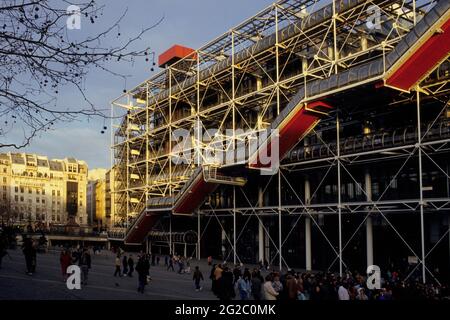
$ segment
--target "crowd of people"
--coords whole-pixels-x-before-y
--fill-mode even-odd
[[[62,274],[64,281],[66,280],[68,275],[67,270],[70,265],[77,265],[80,267],[81,275],[81,283],[87,286],[89,270],[91,269],[92,258],[91,260],[90,248],[78,246],[74,248],[64,247],[60,254],[60,262]]]
[[[450,290],[448,285],[431,282],[424,284],[420,281],[420,277],[411,277],[407,279],[398,271],[392,272],[388,271],[383,275],[381,289],[371,290],[367,287],[366,276],[358,273],[347,272],[341,277],[333,273],[297,272],[291,269],[284,273],[270,270],[267,261],[261,262],[254,268],[250,268],[243,265],[213,264],[212,257],[208,257],[208,264],[212,267],[209,274],[211,282],[211,290],[218,299],[226,301],[234,299],[247,300],[311,300],[315,301],[352,300],[450,300]],[[160,265],[161,256],[142,252],[138,254],[126,253],[121,249],[115,249],[114,268],[113,277],[132,277],[137,272],[137,291],[144,294],[146,285],[151,282],[150,267]],[[91,248],[81,246],[71,247],[65,246],[60,253],[60,263],[63,280],[66,281],[68,267],[75,264],[80,267],[82,284],[86,285],[91,267]],[[31,276],[37,271],[37,255],[41,240],[25,236],[23,239],[22,250],[25,260],[27,274]],[[164,256],[164,264],[163,269],[181,274],[191,274],[191,258],[174,254]],[[195,266],[192,275],[193,287],[197,292],[203,289],[205,278],[199,266]],[[7,233],[3,232],[0,237],[0,269],[2,264],[2,259],[8,254],[7,250],[11,245]]]
[[[127,254],[120,248],[116,250],[117,254],[115,258],[115,266],[114,277],[128,277],[132,278],[135,270],[138,275],[138,285],[137,292],[144,294],[146,285],[151,281],[150,272],[150,266],[156,264],[156,257],[153,255],[145,253],[141,251],[137,256],[137,260],[136,264],[132,254]],[[159,263],[159,256],[158,258],[158,265]]]
[[[164,266],[169,270],[175,271],[175,266],[178,274],[182,274],[185,273],[189,274],[191,273],[190,262],[191,258],[189,258],[174,254],[176,255],[166,255],[165,258],[165,262]],[[158,261],[158,266],[159,264],[159,260]],[[157,259],[159,259],[159,256],[158,257]]]
[[[212,266],[209,276],[212,291],[217,298],[225,301],[234,299],[247,300],[305,300],[322,301],[345,300],[399,300],[430,299],[435,300],[450,299],[450,292],[448,286],[434,283],[423,284],[417,279],[402,280],[402,276],[397,272],[388,272],[384,276],[381,290],[368,290],[366,282],[366,276],[362,274],[346,272],[342,278],[332,273],[297,272],[290,270],[285,273],[270,270],[267,262],[260,263],[258,267],[249,268],[242,265],[212,264],[212,258],[208,258],[208,264]],[[150,266],[160,266],[160,256],[141,252],[137,256],[137,263],[132,254],[127,254],[119,249],[115,261],[115,269],[114,276],[123,276],[132,277],[135,270],[138,275],[138,292],[144,293],[146,285],[151,281],[150,272]],[[175,255],[164,255],[164,269],[181,274],[191,274],[191,258]],[[192,276],[194,287],[197,292],[202,290],[205,278],[199,266],[195,266]]]
[[[448,286],[431,283],[426,285],[416,280],[403,281],[397,272],[388,272],[383,280],[382,288],[377,290],[369,290],[366,283],[366,277],[360,274],[347,273],[342,277],[329,273],[296,272],[292,269],[285,273],[266,271],[265,266],[262,271],[268,273],[263,277],[259,268],[250,269],[238,264],[232,269],[225,264],[214,264],[210,274],[212,292],[221,300],[230,300],[236,298],[243,300],[305,300],[322,301],[345,300],[437,300],[450,299],[450,291]]]

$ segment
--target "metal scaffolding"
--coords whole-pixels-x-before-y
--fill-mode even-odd
[[[407,90],[390,84],[392,54],[404,38],[437,6],[442,5],[443,1],[332,1],[325,5],[323,1],[280,0],[186,57],[168,66],[156,75],[112,101],[112,115],[114,132],[112,136],[112,153],[116,185],[114,193],[116,211],[123,219],[116,224],[131,229],[141,214],[158,213],[172,215],[172,206],[202,164],[212,165],[207,154],[218,154],[235,149],[237,144],[250,144],[244,132],[259,132],[271,127],[300,93],[303,105],[325,98],[335,109],[323,117],[284,158],[277,174],[263,178],[246,164],[250,155],[240,156],[233,152],[233,162],[220,165],[213,163],[215,178],[218,169],[245,177],[250,185],[243,183],[231,185],[214,180],[219,186],[209,193],[194,215],[198,234],[196,256],[200,258],[203,237],[210,223],[216,223],[222,231],[223,245],[231,249],[224,252],[223,261],[243,262],[237,247],[251,223],[257,222],[258,261],[267,259],[270,265],[276,264],[280,270],[291,267],[284,255],[289,239],[302,222],[305,245],[305,269],[313,269],[312,228],[320,235],[335,257],[327,270],[337,270],[341,275],[352,267],[345,259],[345,252],[363,227],[365,228],[367,265],[374,264],[374,222],[379,216],[418,262],[411,274],[420,266],[423,283],[430,279],[440,282],[427,265],[427,258],[439,243],[448,236],[449,230],[439,235],[434,247],[426,248],[426,216],[435,212],[450,215],[450,194],[434,198],[425,197],[423,161],[434,166],[441,176],[450,181],[448,162],[433,159],[449,151],[450,131],[448,56]],[[353,112],[365,113],[358,98],[372,108],[369,95],[381,95],[381,108],[416,105],[415,123],[404,129],[372,128]],[[384,199],[410,161],[417,161],[418,197],[405,199]],[[419,213],[420,250],[414,247],[391,220],[391,214]],[[392,161],[400,165],[385,188],[374,195],[371,165]],[[336,177],[334,201],[314,201],[332,175]],[[329,237],[321,221],[325,216],[336,217],[337,237]],[[343,200],[344,178],[360,196],[358,201]],[[181,148],[175,133],[180,128],[194,133]],[[423,118],[424,106],[432,105],[440,110],[424,123]],[[356,229],[342,228],[346,217],[359,218]],[[361,134],[349,135],[345,130],[360,121],[363,128]],[[189,163],[177,163],[181,154],[191,154]],[[216,133],[205,138],[199,132],[215,128]],[[266,225],[269,220],[277,224],[276,233]],[[319,170],[321,178],[316,181],[308,177]],[[362,178],[352,171],[365,167]],[[207,173],[211,182],[211,171],[203,171],[203,179]],[[370,71],[380,65],[380,72]],[[340,83],[344,73],[348,78]],[[264,199],[270,193],[273,200]],[[335,78],[337,86],[330,85]],[[378,110],[379,117],[386,117]]]

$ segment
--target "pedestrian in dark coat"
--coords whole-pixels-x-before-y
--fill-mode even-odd
[[[134,268],[134,261],[131,254],[130,253],[128,260],[128,276],[131,277],[133,276]]]
[[[235,268],[233,270],[233,274],[234,278],[233,283],[234,284],[237,282],[242,275],[240,266],[239,265],[235,265]]]
[[[122,267],[123,267],[122,271],[124,276],[126,276],[128,272],[128,260],[126,255],[124,255],[122,259]]]
[[[255,271],[252,273],[251,282],[251,292],[253,296],[253,298],[257,301],[262,300],[262,290],[263,280],[259,272],[260,271]]]
[[[7,235],[1,232],[1,229],[0,232],[0,270],[2,265],[2,260],[5,255],[7,255]]]
[[[91,268],[91,257],[89,252],[86,248],[84,249],[83,249],[79,259],[79,265],[81,270],[82,280],[82,284],[86,285],[87,284],[88,276],[89,269]]]
[[[114,277],[116,277],[118,275],[120,277],[122,276],[121,271],[121,263],[119,254],[118,254],[115,259],[115,268]]]
[[[195,285],[196,291],[202,290],[202,287],[200,285],[200,281],[203,280],[204,280],[202,273],[197,265],[193,274],[193,278]]]
[[[173,264],[173,260],[171,257],[168,262],[168,265],[167,270],[172,269],[170,270],[175,271],[174,268]]]
[[[227,266],[224,270],[220,279],[219,292],[219,299],[225,301],[232,300],[235,296],[235,292],[233,282],[233,274],[229,269]]]
[[[147,283],[147,276],[149,275],[149,271],[150,265],[148,259],[147,260],[145,256],[140,256],[136,266],[136,270],[138,274],[138,292],[143,293],[144,293],[145,287]]]
[[[72,259],[70,252],[66,249],[63,249],[60,255],[60,261],[63,278],[65,281],[67,278],[67,268],[70,266]]]
[[[27,272],[28,275],[32,275],[35,271],[36,265],[36,250],[33,244],[33,243],[32,239],[28,237],[24,239],[23,248],[23,253],[25,257]]]

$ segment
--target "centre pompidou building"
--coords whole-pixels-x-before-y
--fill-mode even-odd
[[[176,45],[158,57],[161,72],[112,101],[113,134],[112,143],[115,186],[114,197],[117,228],[114,237],[128,245],[145,243],[152,252],[182,254],[199,258],[209,256],[235,263],[253,263],[264,261],[277,268],[299,268],[344,273],[347,269],[364,271],[368,265],[377,264],[383,270],[403,269],[425,281],[444,281],[450,268],[449,230],[450,226],[450,107],[449,103],[450,1],[404,1],[362,0],[320,1],[280,0],[197,50]],[[269,170],[260,160],[264,152],[270,156]],[[263,143],[251,144],[257,135]],[[190,133],[180,139],[179,132]]]

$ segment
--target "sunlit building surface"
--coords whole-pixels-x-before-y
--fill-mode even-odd
[[[88,180],[87,187],[87,209],[88,223],[91,225],[95,224],[94,223],[94,219],[96,218],[96,188],[97,180],[93,181],[92,180]]]
[[[108,229],[114,226],[116,219],[115,202],[114,198],[115,178],[115,172],[114,166],[106,172],[105,177],[105,215],[107,222]]]
[[[45,156],[22,153],[0,153],[0,200],[3,208],[2,217],[5,223],[13,223],[19,225],[48,226],[63,226],[69,223],[84,226],[88,224],[86,205],[86,189],[88,168],[86,163],[72,158],[50,160]]]
[[[204,257],[211,255],[226,261],[247,263],[265,260],[272,266],[285,269],[291,267],[342,273],[348,270],[365,272],[368,265],[377,264],[383,270],[406,269],[424,281],[441,281],[449,276],[450,250],[449,245],[450,175],[450,110],[449,105],[450,1],[384,1],[380,0],[318,1],[280,0],[197,50],[176,45],[160,56],[161,72],[114,100],[112,106],[113,132],[112,141],[116,187],[116,214],[125,226],[122,233],[116,232],[110,236],[130,244],[146,243],[165,251],[181,252],[172,235],[192,230],[197,233],[196,245],[186,254]],[[273,157],[268,167],[260,160],[264,153],[279,156],[281,163],[278,171]],[[263,143],[252,148],[255,137],[263,136]],[[182,132],[189,132],[189,138],[182,140]]]
[[[112,215],[114,212],[114,206],[111,206],[112,191],[113,185],[111,185],[111,173],[113,169],[108,170],[102,169],[95,169],[90,171],[88,177],[87,193],[88,213],[92,226],[97,230],[105,230],[111,228],[112,219]]]

